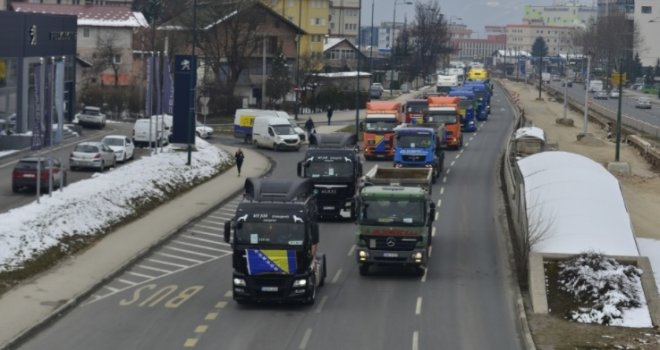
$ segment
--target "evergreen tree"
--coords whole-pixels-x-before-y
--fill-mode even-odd
[[[267,88],[266,95],[272,100],[278,101],[283,99],[290,90],[291,92],[292,84],[291,76],[286,58],[282,52],[279,52],[273,59],[271,65],[271,72],[268,77],[266,84],[267,84]]]

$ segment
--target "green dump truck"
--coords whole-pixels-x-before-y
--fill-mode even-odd
[[[360,190],[357,196],[357,220],[356,253],[360,274],[367,275],[373,265],[398,265],[412,268],[417,275],[423,275],[427,266],[428,250],[431,244],[432,232],[432,224],[435,217],[435,204],[431,201],[432,168],[382,168],[375,166],[361,179]]]

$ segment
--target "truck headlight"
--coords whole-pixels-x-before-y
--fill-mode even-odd
[[[304,287],[307,285],[307,280],[305,279],[297,279],[299,280],[295,280],[293,284],[293,288]]]
[[[428,168],[432,168],[433,166],[433,164],[432,164],[428,163],[430,164],[425,164],[425,167]]]
[[[401,168],[402,166],[402,164],[400,163],[395,163],[394,166],[396,168]]]
[[[359,260],[362,261],[366,260],[367,256],[368,258],[368,253],[366,251],[362,250],[361,249],[358,253]]]
[[[234,278],[233,280],[234,286],[242,286],[242,287],[246,286],[245,280],[241,278]]]
[[[413,259],[414,259],[416,263],[421,263],[423,256],[424,255],[420,252],[416,252],[414,253],[413,254]]]

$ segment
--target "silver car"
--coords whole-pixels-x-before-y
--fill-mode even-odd
[[[72,171],[82,168],[95,168],[102,172],[108,167],[116,167],[116,158],[115,154],[111,148],[101,142],[82,142],[77,144],[71,154],[69,160],[69,166]]]

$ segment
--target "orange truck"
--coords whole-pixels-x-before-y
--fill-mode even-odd
[[[395,151],[394,142],[394,128],[400,124],[402,120],[402,105],[400,102],[384,101],[373,101],[367,103],[366,117],[363,123],[363,146],[365,159],[369,160],[377,158],[382,159],[393,159]]]
[[[428,104],[428,112],[425,119],[425,123],[432,127],[441,128],[444,126],[445,132],[444,143],[447,148],[453,148],[458,149],[462,148],[463,142],[463,137],[461,129],[459,111],[460,97],[430,96],[427,98]]]

